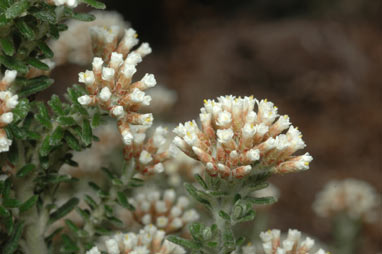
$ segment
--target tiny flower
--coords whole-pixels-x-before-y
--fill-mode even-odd
[[[143,89],[154,87],[156,84],[157,83],[155,78],[153,74],[144,74],[146,75],[142,78],[141,82],[145,85],[145,88]]]
[[[0,115],[0,122],[6,124],[10,124],[13,120],[13,114],[12,112],[8,112],[6,113],[2,113],[4,114]]]
[[[77,97],[79,98],[77,99],[80,104],[83,105],[88,105],[90,104],[92,100],[90,96],[86,95],[82,95],[84,96]]]
[[[153,224],[160,229],[164,230],[166,233],[170,233],[182,230],[187,226],[187,224],[195,221],[199,219],[199,214],[193,209],[188,210],[189,202],[188,198],[181,196],[177,198],[176,191],[169,189],[161,193],[157,191],[141,192],[129,201],[134,205],[136,209],[133,213],[134,218],[140,223],[146,225]]]
[[[8,139],[4,130],[0,128],[0,153],[3,152],[8,152],[10,147],[12,144],[12,140]]]
[[[109,100],[110,99],[112,94],[111,93],[110,89],[107,87],[105,87],[101,90],[100,95],[100,99],[105,102]]]
[[[80,72],[79,75],[79,82],[83,83],[89,86],[89,85],[93,85],[95,81],[95,79],[93,71],[86,70],[88,71],[84,72]]]
[[[173,140],[175,144],[187,155],[202,162],[210,175],[229,179],[233,177],[241,178],[249,175],[257,169],[262,170],[268,170],[273,173],[286,173],[308,169],[312,158],[308,153],[301,156],[292,156],[296,151],[302,149],[306,146],[302,138],[301,132],[290,124],[289,116],[279,116],[273,103],[266,100],[258,101],[252,97],[237,98],[231,95],[219,97],[217,101],[213,100],[205,100],[200,114],[201,128],[193,121],[182,124],[175,128],[174,133],[178,136]],[[256,103],[258,111],[254,111]]]

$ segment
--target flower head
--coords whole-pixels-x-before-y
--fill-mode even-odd
[[[188,209],[189,204],[190,202],[186,196],[177,196],[176,192],[172,189],[168,189],[161,193],[157,191],[144,192],[136,195],[133,199],[129,200],[135,207],[136,209],[133,214],[135,219],[140,223],[146,225],[153,224],[158,228],[165,231],[166,233],[170,233],[182,230],[185,227],[191,222],[193,222],[199,219],[199,214],[193,209]]]
[[[296,151],[304,148],[305,144],[300,131],[291,125],[288,116],[278,116],[278,109],[272,103],[265,100],[258,101],[252,97],[235,97],[230,95],[220,97],[216,100],[205,100],[200,114],[201,130],[195,121],[190,121],[175,128],[174,132],[177,136],[173,141],[181,150],[189,156],[202,162],[211,176],[218,176],[224,178],[241,178],[251,174],[256,169],[265,169],[275,173],[285,173],[308,169],[312,158],[309,153],[299,156],[292,156]]]
[[[9,151],[9,148],[12,144],[12,140],[8,139],[7,135],[4,129],[4,127],[8,125],[13,121],[14,117],[12,111],[18,104],[18,95],[13,94],[9,89],[15,80],[17,75],[17,71],[11,70],[6,70],[0,82],[0,153]]]
[[[147,225],[137,233],[128,233],[124,234],[120,233],[113,236],[104,241],[105,249],[102,249],[103,253],[112,254],[118,254],[122,253],[127,254],[185,254],[186,252],[183,248],[165,239],[165,232],[161,230],[158,230],[155,226],[151,225]],[[97,247],[93,247],[92,249],[86,252],[86,254],[98,254],[102,251]]]
[[[313,205],[313,208],[316,214],[323,217],[327,217],[332,216],[341,212],[345,212],[349,216],[354,219],[362,219],[369,222],[375,221],[376,215],[376,211],[379,201],[378,195],[376,191],[369,183],[360,180],[348,178],[342,181],[331,181],[327,184],[325,186],[322,191],[317,194],[316,199]]]

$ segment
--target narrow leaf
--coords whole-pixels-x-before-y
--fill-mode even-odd
[[[22,213],[26,211],[32,207],[34,206],[38,199],[38,195],[34,195],[22,204],[21,205],[19,208],[20,212]]]
[[[16,174],[17,177],[23,177],[27,175],[35,169],[37,167],[33,164],[27,164],[23,166]]]
[[[6,38],[1,38],[0,40],[0,44],[3,50],[6,55],[11,56],[14,54],[15,50],[13,43],[12,37],[10,36]]]
[[[49,223],[52,223],[63,217],[69,213],[78,205],[79,201],[79,199],[75,197],[73,197],[51,214],[50,213]]]

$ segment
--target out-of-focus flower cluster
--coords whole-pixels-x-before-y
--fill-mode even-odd
[[[183,254],[187,252],[181,247],[165,239],[165,232],[161,230],[158,230],[155,226],[151,225],[147,225],[138,233],[117,234],[103,242],[104,248],[93,247],[92,249],[86,252],[86,254],[101,254],[101,249],[102,249],[102,253],[113,254],[118,254],[122,253],[127,254]]]
[[[136,71],[136,65],[143,60],[141,59],[152,51],[148,43],[142,43],[137,49],[132,50],[138,43],[137,35],[134,29],[126,29],[123,38],[119,41],[119,35],[121,28],[117,26],[109,27],[91,27],[91,34],[93,45],[93,51],[97,57],[92,60],[93,71],[88,70],[79,74],[79,82],[85,84],[89,95],[85,95],[78,98],[79,103],[83,105],[98,106],[102,109],[108,112],[111,117],[117,119],[118,127],[125,145],[124,154],[126,160],[135,159],[135,167],[142,173],[150,174],[163,171],[163,162],[169,157],[165,147],[167,130],[160,127],[157,128],[152,138],[146,139],[146,131],[152,125],[153,117],[151,113],[143,114],[137,113],[141,106],[150,104],[151,97],[145,94],[144,90],[156,86],[156,81],[153,74],[146,74],[140,81],[132,82],[133,75]]]
[[[167,233],[172,233],[183,229],[191,222],[193,222],[199,219],[199,214],[193,209],[188,209],[190,202],[188,198],[184,196],[177,197],[176,192],[171,189],[167,189],[162,194],[158,191],[153,191],[140,193],[128,201],[136,208],[133,214],[136,221],[144,225],[154,224],[158,228],[165,231]]]
[[[240,178],[250,175],[253,169],[268,170],[274,173],[286,173],[308,169],[312,158],[309,153],[299,156],[292,156],[296,151],[304,148],[305,144],[300,131],[290,124],[288,115],[279,116],[277,109],[272,102],[265,100],[258,101],[252,97],[237,97],[231,95],[219,97],[218,100],[205,100],[204,105],[201,109],[200,118],[202,129],[199,128],[195,121],[191,121],[179,125],[174,131],[176,135],[174,142],[179,148],[189,156],[204,163],[208,175],[231,179],[231,177]],[[253,109],[257,106],[257,112]]]
[[[259,234],[262,241],[262,247],[260,253],[271,254],[309,254],[314,252],[312,252],[315,242],[312,238],[307,237],[302,241],[301,232],[297,230],[293,229],[289,229],[287,236],[285,240],[281,241],[281,230],[276,229],[266,231]],[[242,254],[256,254],[256,246],[250,244],[242,248]],[[321,249],[317,251],[313,253],[317,254],[325,254],[329,253]]]
[[[83,22],[75,20],[70,20],[68,23],[68,29],[60,34],[60,38],[57,40],[50,41],[50,46],[54,53],[54,60],[57,65],[61,65],[67,63],[72,63],[82,65],[86,65],[90,64],[93,58],[91,38],[89,33],[89,29],[94,26],[102,26],[109,27],[114,25],[122,28],[117,36],[122,37],[124,33],[123,29],[128,28],[128,23],[126,23],[121,15],[115,12],[102,11],[95,11],[90,13],[96,17],[96,20],[89,22]]]
[[[373,187],[369,183],[359,180],[350,178],[342,181],[331,181],[324,187],[322,191],[317,194],[316,199],[313,205],[313,208],[316,214],[323,217],[333,216],[339,213],[344,212],[353,219],[362,219],[368,222],[373,222],[376,218],[376,209],[380,203],[381,198]]]
[[[18,95],[13,94],[9,89],[15,79],[17,75],[17,71],[11,70],[6,70],[3,77],[0,82],[0,153],[9,151],[9,148],[12,144],[12,140],[8,139],[7,135],[4,129],[4,127],[11,123],[14,117],[12,111],[18,104]]]
[[[201,174],[203,170],[203,166],[200,162],[193,159],[189,157],[182,152],[175,146],[172,145],[170,148],[171,158],[165,162],[164,166],[165,170],[164,173],[168,179],[167,181],[171,186],[178,187],[184,182],[191,182],[195,180],[194,177],[195,174]]]

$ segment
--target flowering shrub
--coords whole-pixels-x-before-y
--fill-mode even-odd
[[[152,50],[148,43],[140,43],[137,34],[119,15],[95,13],[99,21],[83,25],[78,21],[94,21],[94,14],[77,13],[72,9],[83,3],[102,10],[106,6],[95,0],[16,0],[0,2],[0,47],[1,80],[0,85],[0,238],[1,253],[19,253],[42,254],[54,253],[167,254],[195,253],[204,254],[237,254],[242,253],[291,254],[326,253],[322,249],[314,248],[314,239],[307,237],[301,241],[301,231],[290,230],[283,241],[279,229],[260,233],[261,242],[252,235],[236,231],[235,226],[253,223],[259,205],[270,205],[277,201],[279,191],[267,181],[272,176],[308,170],[312,157],[308,152],[298,154],[306,145],[299,130],[291,124],[289,116],[278,114],[278,108],[270,101],[257,99],[252,96],[239,97],[228,95],[206,100],[201,110],[199,122],[191,120],[172,129],[171,124],[156,125],[152,112],[160,112],[171,106],[177,97],[172,92],[162,88],[147,92],[158,84],[153,74],[145,74],[136,79],[137,66]],[[316,203],[315,210],[325,216],[341,210],[357,217],[366,217],[368,208],[376,202],[361,196],[355,187],[350,187],[324,192]],[[68,61],[92,67],[78,74],[78,83],[70,87],[62,98],[54,94],[47,102],[38,100],[38,94],[54,83],[49,74],[56,64],[60,65]],[[336,199],[336,207],[330,205],[326,194]],[[53,41],[65,30],[64,37],[71,39]],[[149,103],[157,98],[162,102],[153,107]],[[362,207],[353,207],[362,198]],[[69,19],[77,19],[67,23],[70,28],[63,22]]]

